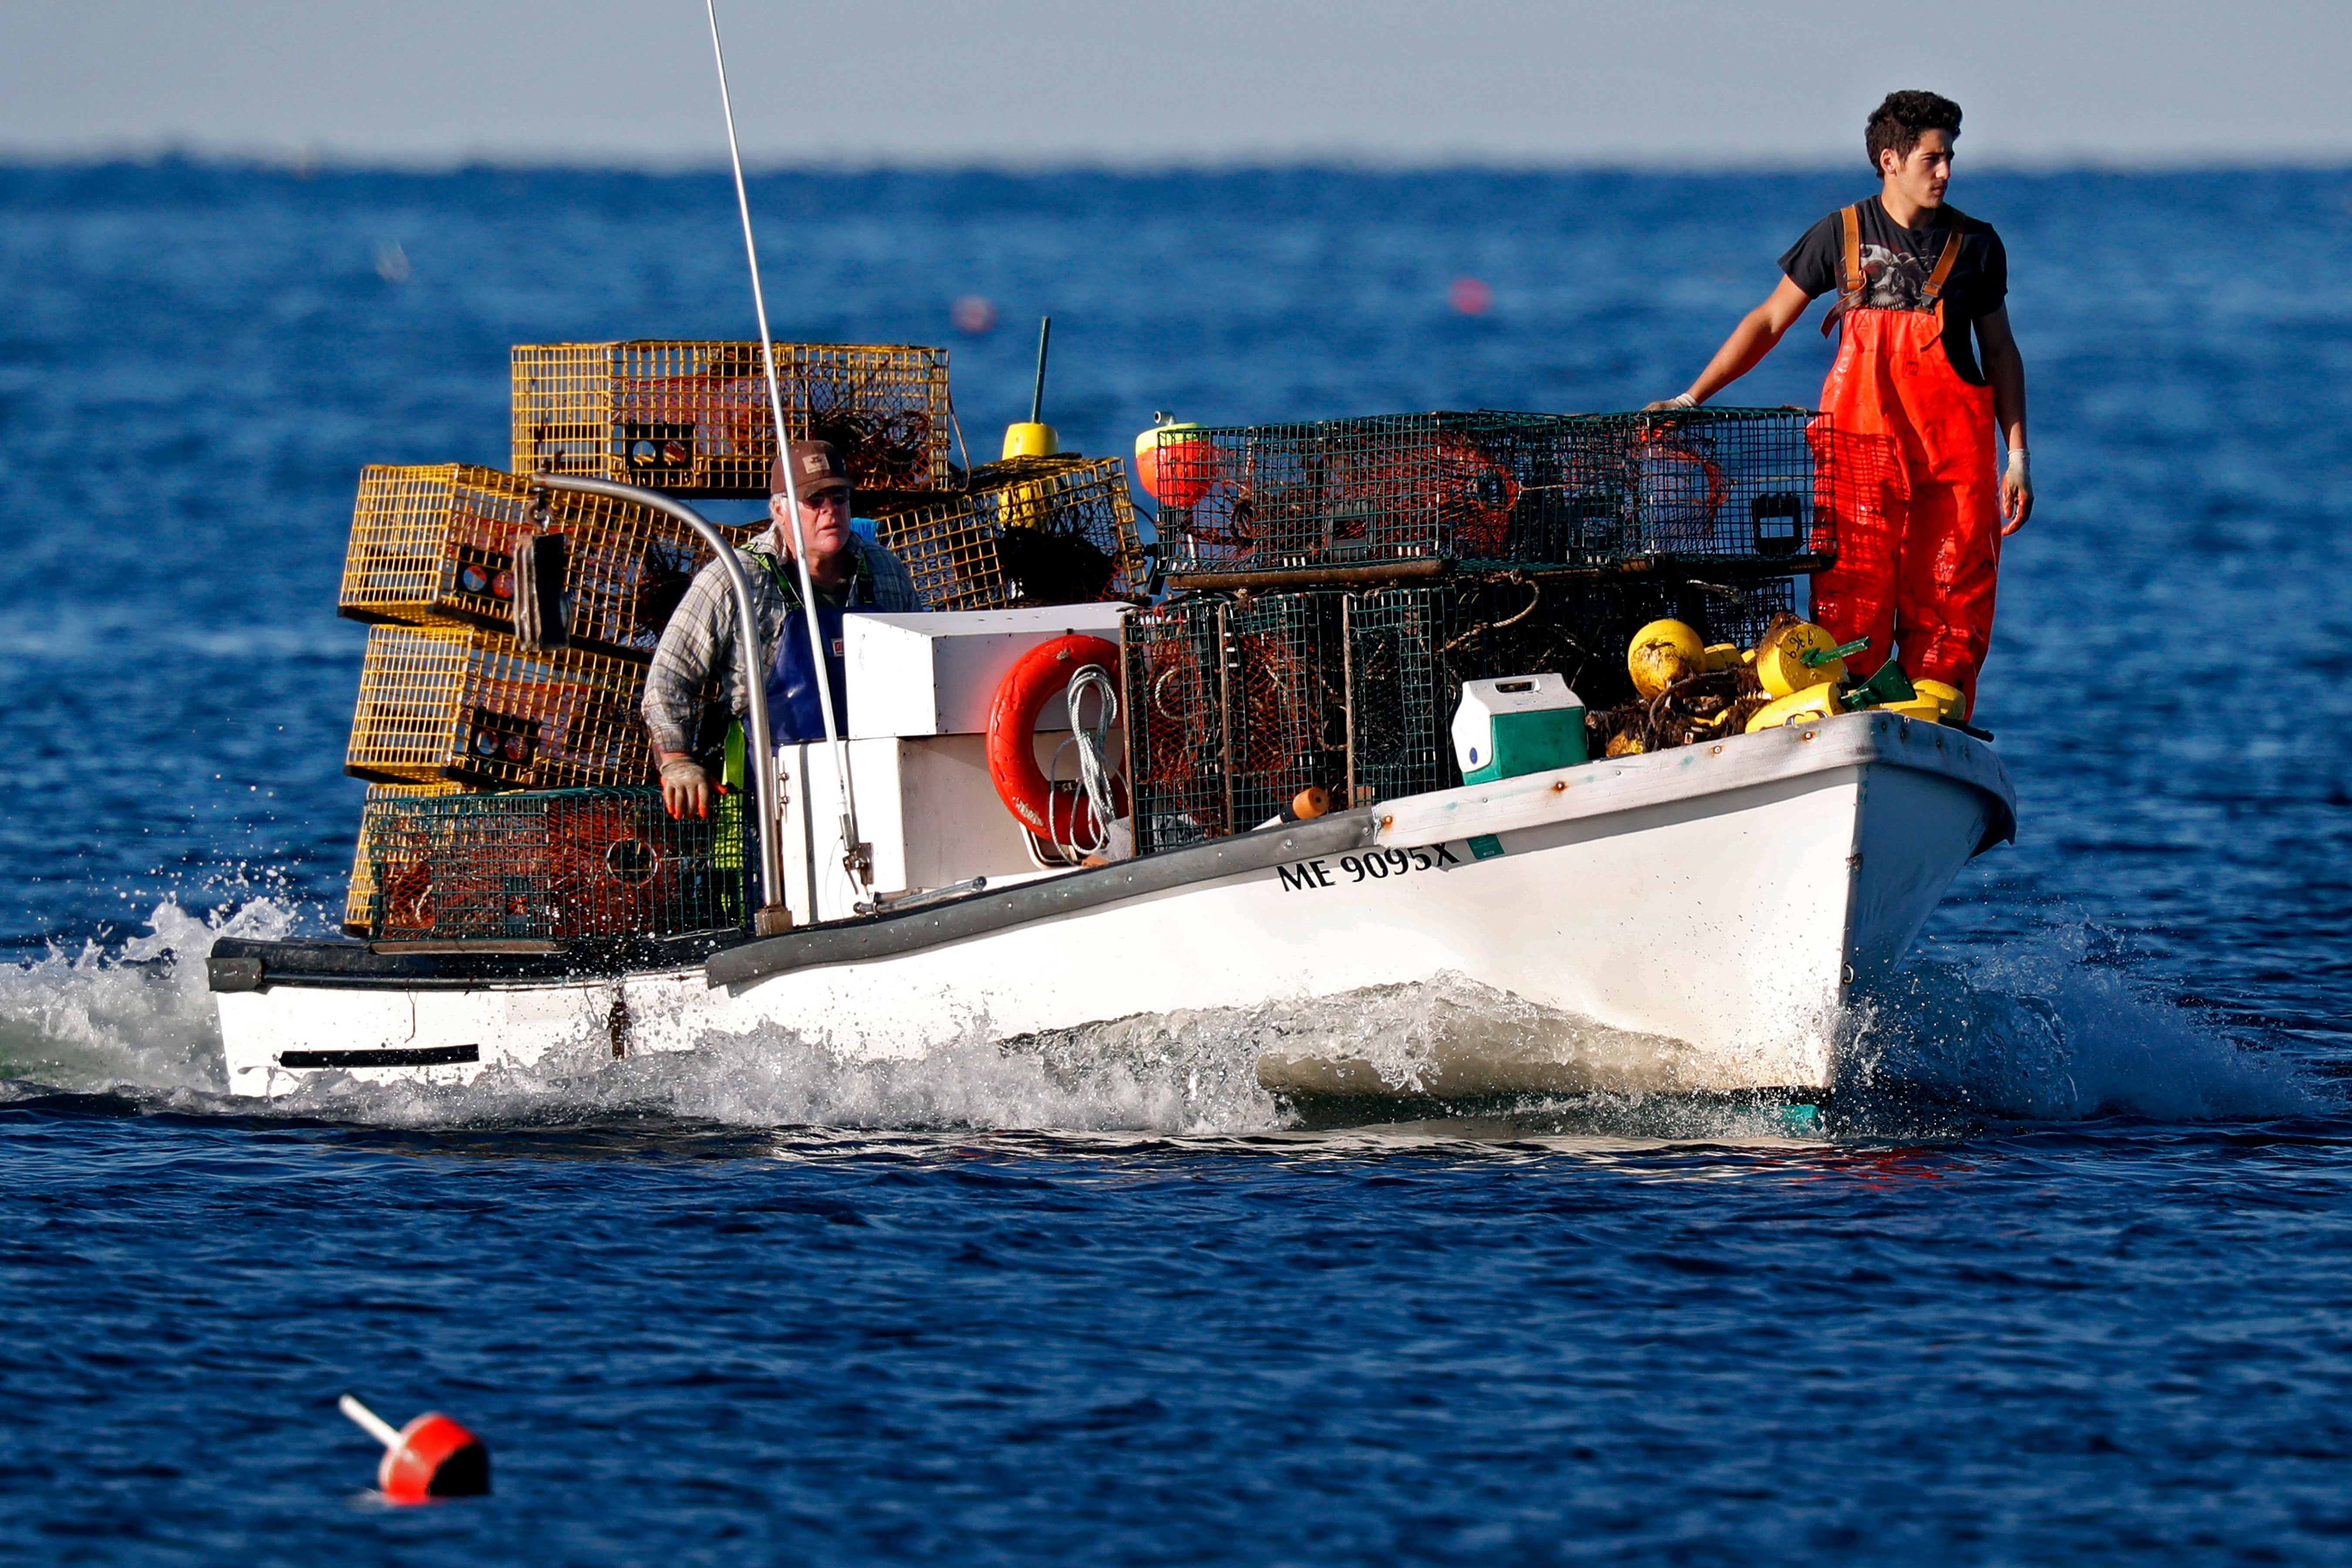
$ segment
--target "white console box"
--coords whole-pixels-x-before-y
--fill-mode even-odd
[[[872,847],[876,891],[888,897],[959,883],[979,876],[1007,883],[1037,875],[1021,827],[1001,801],[988,774],[983,735],[964,735],[853,739],[846,746],[861,837]],[[796,922],[847,918],[868,891],[854,883],[841,863],[837,778],[826,746],[817,742],[781,747],[786,900]],[[1076,772],[1066,734],[1038,736],[1034,752],[1041,767],[1067,778]],[[1115,771],[1124,770],[1123,749],[1114,731],[1109,756]]]
[[[997,610],[907,614],[853,614],[844,617],[849,736],[854,739],[984,734],[995,690],[1019,658],[1030,648],[1068,632],[1099,636],[1117,644],[1129,604],[1110,603]],[[1067,731],[1066,710],[1060,702],[1047,701],[1038,729]]]

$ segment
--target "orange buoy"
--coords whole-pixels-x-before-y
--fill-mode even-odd
[[[986,736],[986,752],[990,775],[1004,805],[1030,833],[1047,842],[1089,843],[1100,837],[1088,801],[1081,791],[1065,806],[1035,760],[1035,723],[1045,701],[1065,690],[1074,674],[1089,664],[1115,673],[1119,668],[1119,647],[1099,637],[1071,634],[1043,642],[1024,654],[1002,681],[992,701]],[[1123,783],[1111,780],[1116,809],[1126,811]]]
[[[487,1495],[490,1489],[488,1455],[480,1439],[454,1419],[436,1412],[426,1412],[396,1429],[348,1393],[339,1399],[339,1409],[385,1446],[378,1469],[378,1489],[390,1502],[414,1505],[439,1498]]]
[[[1139,484],[1161,505],[1186,507],[1196,505],[1214,484],[1217,477],[1217,454],[1213,442],[1181,433],[1197,431],[1198,425],[1171,422],[1163,416],[1161,421],[1138,436],[1135,446],[1135,464]]]

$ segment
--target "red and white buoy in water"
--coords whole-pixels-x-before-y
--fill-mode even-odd
[[[1194,423],[1174,421],[1171,416],[1160,414],[1153,426],[1139,435],[1135,444],[1135,467],[1140,487],[1162,505],[1188,507],[1197,504],[1219,479],[1216,447],[1211,441],[1192,434],[1201,428]]]
[[[347,1393],[340,1397],[339,1409],[385,1446],[378,1471],[378,1488],[389,1502],[403,1504],[423,1503],[432,1499],[487,1495],[490,1489],[488,1455],[480,1439],[454,1419],[433,1411],[421,1415],[396,1429]]]

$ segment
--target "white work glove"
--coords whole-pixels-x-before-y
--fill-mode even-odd
[[[2000,510],[2004,523],[2003,535],[2014,533],[2031,518],[2033,503],[2033,492],[2031,481],[2028,450],[2021,446],[2009,448],[2006,470],[2000,483]]]
[[[1644,406],[1643,412],[1674,412],[1689,410],[1698,405],[1697,400],[1686,391],[1672,398],[1650,403]]]
[[[665,805],[672,819],[682,819],[690,815],[698,819],[708,818],[712,784],[706,770],[688,753],[665,753],[659,765]]]

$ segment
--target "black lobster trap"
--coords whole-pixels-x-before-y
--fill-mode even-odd
[[[1343,798],[1348,782],[1347,594],[1307,592],[1239,599],[1197,599],[1129,616],[1123,636],[1131,781],[1142,847],[1160,847],[1241,830],[1275,816],[1302,790],[1319,784]]]
[[[741,925],[747,909],[747,835],[741,794],[718,795],[708,819],[671,820],[656,786],[372,797],[364,809],[362,838],[370,878],[366,934],[376,939],[636,939],[677,935]]]
[[[1844,489],[1837,471],[1847,451],[1824,417],[1801,409],[1700,409],[1654,414],[1541,415],[1489,411],[1390,416],[1307,424],[1209,428],[1171,427],[1158,437],[1164,569],[1173,582],[1201,586],[1321,571],[1372,576],[1404,563],[1612,572],[1685,563],[1759,575],[1815,570],[1833,556]]]
[[[1137,613],[1125,621],[1123,667],[1130,783],[1139,849],[1166,848],[1253,828],[1276,815],[1303,789],[1321,785],[1341,807],[1460,784],[1448,732],[1464,681],[1532,673],[1559,673],[1595,711],[1633,696],[1624,652],[1635,630],[1669,616],[1691,623],[1706,641],[1749,645],[1795,598],[1792,580],[1779,577],[1736,584],[1641,579],[1593,582],[1538,574],[1511,574],[1399,585],[1241,595],[1202,595]]]
[[[905,563],[926,608],[936,610],[991,609],[1017,605],[1097,602],[1139,595],[1146,585],[1147,571],[1124,466],[1118,460],[1066,456],[1011,459],[973,468],[965,489],[922,505],[891,510],[877,520],[877,539]]]

